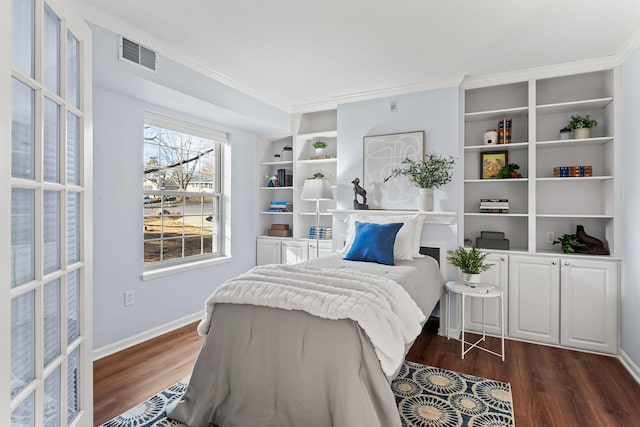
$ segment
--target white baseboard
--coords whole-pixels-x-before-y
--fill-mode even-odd
[[[124,339],[97,349],[93,350],[93,361],[95,361],[143,342],[174,330],[199,320],[202,318],[202,311],[182,317],[173,321],[159,326]]]
[[[623,365],[629,372],[634,378],[639,385],[640,383],[640,368],[621,348],[619,358],[619,359]]]

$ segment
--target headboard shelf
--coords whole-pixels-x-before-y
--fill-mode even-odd
[[[424,223],[433,224],[451,224],[456,216],[456,212],[436,212],[430,211],[404,210],[350,210],[328,209],[327,211],[333,215],[338,220],[345,221],[350,214],[375,215],[383,215],[387,216],[400,215],[412,215],[419,214],[423,216]]]

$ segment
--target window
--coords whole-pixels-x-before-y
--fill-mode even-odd
[[[227,141],[224,133],[153,114],[145,114],[143,170],[144,264],[146,269],[182,264],[224,256],[222,214],[222,172],[224,145]]]

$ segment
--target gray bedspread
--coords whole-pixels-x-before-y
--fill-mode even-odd
[[[215,423],[221,427],[393,427],[401,425],[394,397],[369,339],[356,322],[348,319],[336,320],[317,318],[305,312],[236,304],[220,304],[213,313],[212,327],[205,339],[186,392],[182,398],[167,409],[167,415],[192,427],[205,427]],[[370,273],[385,275],[403,285],[428,317],[442,293],[442,282],[436,263],[428,261],[400,262],[394,267],[344,261],[337,255],[318,259],[308,264],[316,267],[360,269]]]

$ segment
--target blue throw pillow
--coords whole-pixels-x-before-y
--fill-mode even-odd
[[[383,224],[365,223],[356,221],[355,226],[355,239],[350,249],[344,259],[346,260],[372,262],[388,265],[394,265],[394,256],[393,249],[397,233],[403,225],[403,223],[393,223]]]

